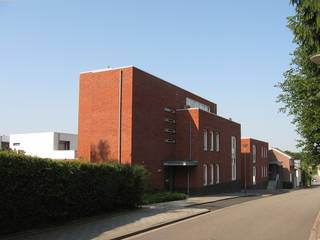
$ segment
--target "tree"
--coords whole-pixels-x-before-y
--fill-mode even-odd
[[[294,37],[293,41],[297,46],[292,55],[292,61],[290,65],[290,69],[284,73],[284,81],[276,84],[283,91],[278,97],[278,102],[284,104],[280,110],[287,113],[293,117],[293,122],[296,126],[297,133],[302,137],[298,144],[309,157],[310,164],[320,164],[320,67],[310,61],[310,56],[316,53],[320,52],[320,0],[291,0],[290,2],[295,8],[295,15],[288,18],[288,26],[293,33]]]

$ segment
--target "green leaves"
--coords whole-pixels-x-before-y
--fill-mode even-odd
[[[284,104],[280,110],[287,113],[293,117],[293,122],[296,126],[298,132],[302,139],[299,144],[309,155],[313,164],[320,163],[320,153],[314,150],[314,145],[320,142],[320,67],[310,61],[310,56],[320,51],[320,1],[316,0],[291,0],[290,3],[295,7],[296,13],[294,16],[288,17],[288,26],[292,31],[294,35],[293,42],[297,44],[297,48],[292,55],[292,61],[290,69],[284,73],[284,81],[276,85],[282,89],[282,93],[278,96],[278,102]]]
[[[148,174],[144,168],[140,166],[119,165],[114,163],[110,164],[99,164],[81,163],[77,161],[55,161],[48,159],[43,159],[21,155],[13,152],[0,152],[0,233],[16,231],[39,224],[76,218],[83,216],[87,216],[111,210],[123,208],[134,208],[142,203],[142,197],[148,184]]]

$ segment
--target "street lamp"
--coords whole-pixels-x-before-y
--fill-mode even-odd
[[[319,53],[312,55],[310,58],[310,60],[314,63],[318,65],[320,65],[320,53]]]

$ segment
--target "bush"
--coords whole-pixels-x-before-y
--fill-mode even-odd
[[[55,161],[48,159],[41,159],[11,152],[0,152],[0,233],[7,233],[30,227],[39,224],[77,218],[83,216],[87,216],[111,210],[123,208],[134,208],[142,204],[142,197],[148,182],[148,175],[145,169],[140,166],[134,166],[114,164],[101,164],[81,163],[77,161]]]
[[[179,200],[182,200],[187,198],[187,195],[183,193],[175,192],[159,192],[155,193],[146,193],[143,198],[143,204],[147,204],[163,202]]]

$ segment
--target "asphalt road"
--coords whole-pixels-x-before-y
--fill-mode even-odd
[[[288,193],[268,197],[252,199],[248,198],[244,202],[239,199],[230,201],[203,205],[214,211],[210,213],[144,233],[128,238],[142,240],[147,239],[158,240],[164,239],[168,240],[172,239],[179,240],[193,239],[198,240],[206,239],[215,240],[295,240],[308,240],[312,226],[320,209],[320,187],[314,187],[316,188],[293,191]]]

